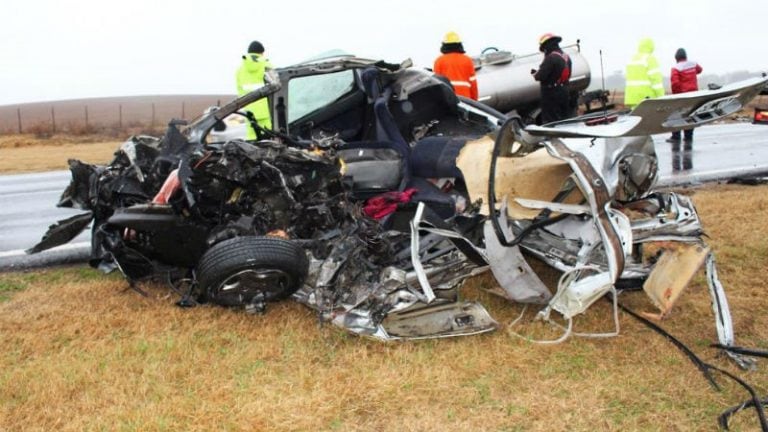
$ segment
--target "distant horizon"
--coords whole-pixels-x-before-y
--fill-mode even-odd
[[[26,105],[43,104],[74,103],[81,103],[85,101],[93,101],[103,99],[127,99],[150,98],[207,98],[211,97],[230,98],[234,99],[237,95],[233,93],[200,92],[196,93],[180,93],[158,93],[152,94],[146,93],[100,96],[88,96],[59,99],[49,99],[6,103],[0,104],[0,108],[6,108]],[[718,84],[723,85],[766,73],[762,71],[752,71],[744,69],[721,73],[707,73],[706,69],[700,76],[699,81],[717,79],[721,80]],[[609,74],[605,74],[606,90],[616,90],[624,87],[624,72],[619,70],[615,70]],[[591,67],[591,80],[588,90],[601,89],[601,76],[595,74],[594,68]],[[669,75],[664,75],[664,81],[667,91],[669,88]]]
[[[45,104],[72,103],[81,103],[85,101],[91,101],[113,99],[128,99],[151,98],[205,98],[216,97],[225,98],[225,97],[234,99],[237,94],[207,93],[191,93],[187,94],[181,93],[158,93],[156,94],[139,94],[133,95],[129,94],[123,95],[99,96],[89,97],[79,97],[63,99],[39,100],[34,101],[0,104],[0,108],[6,108],[26,105]]]
[[[136,124],[162,125],[174,118],[191,120],[198,117],[209,107],[228,103],[235,98],[234,94],[159,94],[155,95],[115,96],[87,98],[65,99],[50,101],[27,102],[16,104],[0,105],[0,132],[6,133],[15,131],[19,133],[32,130],[63,130],[67,128],[98,127],[121,127]]]

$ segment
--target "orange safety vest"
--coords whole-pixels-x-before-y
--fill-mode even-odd
[[[478,91],[474,64],[469,56],[464,54],[455,52],[442,55],[435,60],[433,69],[434,73],[444,76],[450,81],[456,94],[476,100],[478,99]]]

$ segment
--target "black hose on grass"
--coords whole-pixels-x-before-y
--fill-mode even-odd
[[[768,432],[768,422],[765,415],[764,406],[768,406],[768,397],[761,400],[757,394],[753,387],[740,378],[727,371],[703,361],[684,344],[662,328],[654,323],[631,310],[619,302],[618,307],[631,316],[666,338],[685,354],[697,367],[712,386],[719,391],[720,387],[715,381],[711,373],[713,370],[720,373],[733,380],[747,391],[750,395],[750,399],[726,410],[718,418],[718,425],[725,430],[729,429],[728,422],[731,416],[746,408],[754,408],[758,417],[762,432]],[[737,349],[732,351],[748,355],[747,351],[759,352],[761,351],[744,349],[737,347],[732,347]]]

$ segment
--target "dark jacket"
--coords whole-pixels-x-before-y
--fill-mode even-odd
[[[540,66],[538,71],[534,74],[534,78],[541,83],[542,87],[551,87],[557,85],[562,85],[567,84],[570,78],[572,66],[572,62],[568,55],[563,52],[559,47],[545,53],[544,59]]]

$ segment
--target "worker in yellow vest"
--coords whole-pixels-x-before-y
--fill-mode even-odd
[[[269,61],[264,55],[264,47],[259,41],[252,41],[249,46],[247,55],[244,55],[242,64],[237,72],[236,78],[238,97],[251,92],[265,85],[265,75],[268,69],[273,69]],[[245,110],[251,112],[255,118],[259,126],[266,129],[272,129],[268,98],[263,98],[246,106]],[[257,133],[250,125],[247,129],[247,134],[246,139],[252,140],[257,138]]]
[[[625,106],[632,109],[645,99],[659,97],[664,95],[664,89],[662,79],[662,75],[658,61],[653,54],[654,46],[652,39],[648,38],[642,38],[639,44],[638,51],[626,67]]]

